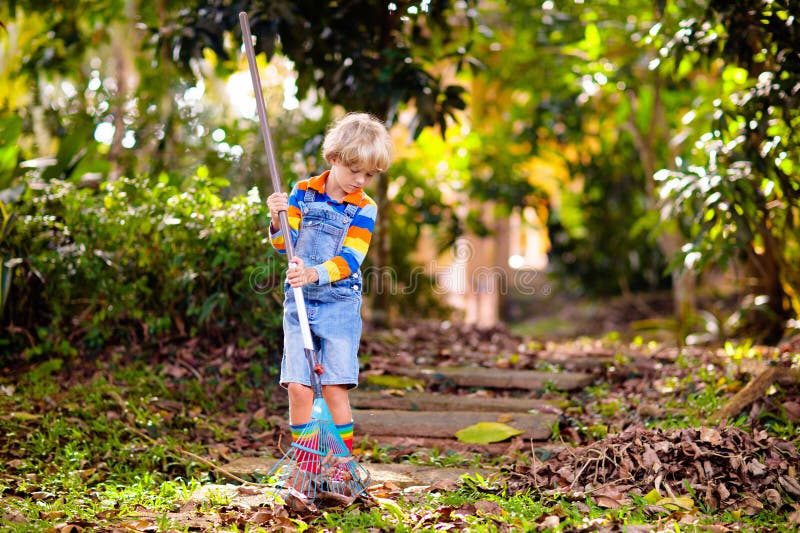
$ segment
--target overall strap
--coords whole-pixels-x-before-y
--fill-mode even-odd
[[[316,199],[316,191],[310,187],[308,187],[305,192],[304,198],[304,202],[307,203],[312,203],[317,200]]]
[[[344,213],[347,216],[352,220],[355,216],[359,208],[356,204],[347,203]]]

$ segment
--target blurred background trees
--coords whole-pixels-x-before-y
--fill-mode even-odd
[[[739,334],[776,342],[800,312],[798,223],[798,100],[797,6],[787,0],[719,2],[649,1],[433,1],[268,2],[95,0],[91,2],[43,2],[27,0],[0,6],[0,225],[2,350],[42,353],[199,335],[220,339],[262,334],[274,339],[280,308],[280,263],[265,240],[263,199],[270,191],[265,158],[260,149],[252,89],[241,52],[237,13],[247,9],[257,42],[270,118],[286,185],[324,169],[318,152],[326,124],[346,110],[367,110],[388,121],[399,149],[397,165],[370,190],[381,204],[380,228],[366,266],[373,275],[369,315],[382,325],[399,316],[443,314],[454,304],[466,319],[480,323],[525,316],[542,302],[545,274],[557,293],[596,298],[670,289],[681,339],[700,328],[702,339]],[[733,286],[733,312],[710,315],[697,298],[729,298],[719,279]],[[527,272],[534,283],[515,283]]]

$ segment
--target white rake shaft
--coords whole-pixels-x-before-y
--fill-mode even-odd
[[[239,16],[244,45],[255,95],[256,104],[265,151],[267,155],[272,185],[275,192],[282,192],[280,175],[273,145],[270,129],[268,124],[265,105],[261,88],[262,87],[256,61],[251,30],[248,17],[245,12],[241,12]],[[296,301],[304,348],[308,350],[314,350],[302,289],[294,287],[293,291]],[[290,228],[286,211],[280,211],[279,216],[280,228],[283,234],[288,259],[291,260],[294,256],[294,247],[291,239]]]

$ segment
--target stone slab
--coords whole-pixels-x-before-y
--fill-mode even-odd
[[[440,412],[389,410],[369,410],[353,409],[353,416],[360,435],[372,437],[382,436],[433,437],[446,437],[455,439],[455,432],[480,422],[502,422],[522,431],[522,438],[538,441],[547,440],[551,435],[551,429],[558,419],[558,415],[550,414],[510,413],[463,411],[444,411]]]
[[[594,377],[589,374],[581,372],[548,372],[524,370],[475,367],[455,367],[421,368],[392,367],[390,372],[400,375],[418,378],[428,382],[443,383],[451,383],[460,387],[537,390],[551,387],[556,390],[567,391],[579,390],[593,383]]]
[[[442,483],[456,483],[462,475],[473,475],[477,473],[486,478],[495,471],[484,468],[475,468],[420,466],[405,463],[401,464],[382,464],[360,463],[371,473],[370,486],[383,484],[389,482],[401,488],[407,488],[413,486],[430,486]],[[275,463],[277,459],[260,457],[242,457],[222,467],[227,471],[247,480],[257,479],[267,474]],[[202,499],[226,497],[230,498],[235,497],[253,506],[257,506],[261,494],[252,494],[243,495],[238,493],[235,485],[212,485],[201,487],[196,493],[196,499]]]
[[[349,395],[351,405],[358,409],[386,409],[416,411],[456,411],[525,412],[533,410],[544,413],[560,414],[562,410],[560,406],[563,402],[556,400],[551,401],[520,398],[500,398],[469,396],[442,395],[430,393],[416,392],[405,392],[398,394],[392,394],[382,391],[354,390]]]

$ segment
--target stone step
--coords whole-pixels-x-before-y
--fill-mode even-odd
[[[420,466],[405,463],[399,464],[374,464],[361,462],[360,464],[368,470],[371,476],[370,485],[382,484],[390,482],[401,488],[412,486],[433,485],[443,482],[457,482],[462,474],[473,475],[477,473],[486,479],[492,474],[493,469],[469,467],[471,468]],[[260,480],[267,475],[277,460],[272,458],[256,457],[242,457],[223,466],[224,470],[241,478],[250,481]]]
[[[447,384],[451,383],[456,386],[463,387],[536,390],[551,387],[556,390],[565,391],[579,390],[593,383],[594,377],[586,373],[580,372],[549,372],[509,369],[473,367],[408,368],[408,367],[390,367],[389,372],[397,375],[411,377],[428,382]]]
[[[359,389],[350,392],[349,396],[351,405],[357,409],[382,409],[416,411],[474,411],[507,412],[527,412],[534,410],[541,413],[560,414],[568,402],[561,400],[544,400],[520,398],[501,398],[457,395],[447,395],[418,392],[406,392],[391,394],[386,391],[372,391]]]
[[[511,413],[466,411],[443,411],[439,412],[425,411],[383,410],[373,410],[353,409],[353,417],[359,434],[373,438],[385,436],[456,438],[455,432],[481,422],[502,422],[524,432],[520,435],[527,440],[546,441],[551,435],[551,429],[558,420],[558,415],[550,414]]]

